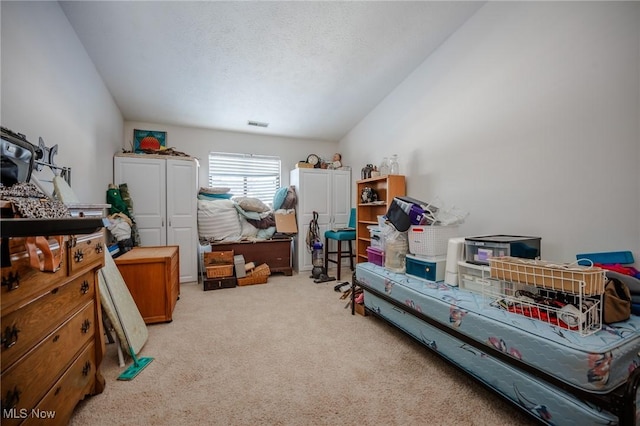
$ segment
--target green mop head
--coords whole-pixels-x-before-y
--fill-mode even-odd
[[[118,380],[128,381],[133,379],[148,365],[152,362],[154,358],[148,357],[137,358],[134,356],[133,358],[134,362],[131,366],[126,369],[118,378]]]

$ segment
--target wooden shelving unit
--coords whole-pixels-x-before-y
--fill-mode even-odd
[[[356,259],[357,263],[366,262],[368,258],[366,250],[370,245],[371,241],[368,226],[373,225],[378,225],[378,216],[385,215],[394,197],[406,195],[405,175],[387,175],[357,181],[356,194],[357,198],[356,237],[357,241],[356,248]],[[362,203],[361,195],[362,191],[366,186],[376,191],[379,201],[376,203]]]

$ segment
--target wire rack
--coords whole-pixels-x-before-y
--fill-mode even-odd
[[[491,299],[489,306],[525,316],[534,319],[539,320],[583,336],[592,334],[602,329],[602,296],[586,296],[582,294],[566,293],[522,284],[503,281],[501,286],[485,286],[485,296]]]
[[[489,298],[491,307],[505,310],[548,323],[583,336],[592,334],[602,329],[602,303],[604,272],[598,268],[575,267],[575,265],[555,265],[510,258],[491,259],[491,277],[500,281],[501,285],[484,287],[484,295]]]

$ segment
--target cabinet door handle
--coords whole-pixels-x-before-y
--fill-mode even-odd
[[[4,332],[0,340],[5,349],[7,349],[13,346],[17,343],[18,339],[18,334],[20,331],[15,324],[12,327],[8,326],[6,327]]]
[[[82,370],[82,374],[83,376],[87,376],[91,370],[91,364],[88,360],[84,365]]]
[[[82,325],[81,329],[82,333],[87,333],[89,330],[91,326],[91,321],[87,319],[86,318]]]
[[[5,397],[1,402],[3,410],[12,409],[16,407],[20,400],[20,395],[22,392],[16,385],[13,390],[8,390]]]

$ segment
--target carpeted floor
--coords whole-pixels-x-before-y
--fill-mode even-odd
[[[117,381],[123,368],[119,367],[115,344],[108,345],[102,371],[107,383],[103,393],[86,399],[79,404],[71,420],[70,425],[173,425],[177,424],[248,425],[491,425],[534,424],[529,418],[446,363],[400,331],[375,317],[352,316],[334,288],[335,281],[315,285],[305,273],[288,277],[276,274],[265,284],[203,292],[201,283],[183,284],[172,322],[148,326],[149,339],[139,356],[155,358],[133,381]],[[343,271],[343,278],[351,278],[348,269]]]

